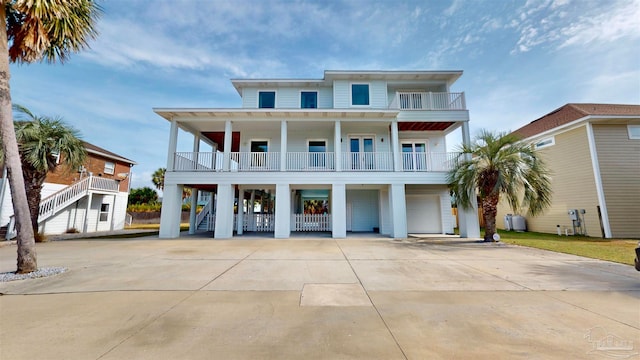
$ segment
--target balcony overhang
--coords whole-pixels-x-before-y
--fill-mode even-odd
[[[193,122],[217,120],[249,121],[256,120],[271,120],[302,119],[326,120],[330,121],[341,118],[350,119],[365,119],[369,120],[382,119],[394,119],[398,114],[400,110],[376,109],[255,109],[235,108],[231,109],[183,108],[153,108],[154,112],[169,121],[175,120],[187,122]]]

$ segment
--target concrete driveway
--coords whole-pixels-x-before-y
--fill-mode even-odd
[[[545,251],[500,244],[480,244],[453,238],[394,241],[390,239],[364,238],[339,240],[312,238],[281,240],[246,237],[224,241],[187,236],[176,240],[143,239],[59,241],[38,245],[39,266],[68,266],[69,272],[51,277],[0,283],[0,359],[461,359],[570,359],[640,358],[640,274],[629,266]],[[0,247],[0,272],[15,271],[15,246]]]

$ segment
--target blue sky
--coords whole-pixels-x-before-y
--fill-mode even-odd
[[[85,140],[139,162],[133,169],[133,187],[153,186],[150,180],[152,171],[166,165],[169,123],[152,112],[152,107],[240,107],[240,99],[229,78],[323,78],[323,70],[463,70],[464,74],[451,91],[465,91],[470,114],[472,134],[481,128],[506,131],[515,129],[569,102],[592,102],[640,104],[640,0],[551,0],[519,1],[499,0],[371,1],[281,1],[111,0],[102,2],[104,12],[97,25],[100,35],[91,44],[91,49],[75,55],[65,64],[12,65],[11,89],[13,101],[29,108],[36,114],[58,116],[80,131]],[[190,139],[178,145],[190,151]],[[450,146],[459,141],[455,136],[448,140]]]

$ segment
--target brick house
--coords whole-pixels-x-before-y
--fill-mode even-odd
[[[91,232],[124,229],[128,196],[130,188],[131,168],[136,162],[84,141],[87,154],[85,164],[78,169],[70,169],[62,164],[47,175],[42,191],[42,196],[39,219],[40,231],[45,234],[60,234],[68,231]],[[0,226],[9,228],[8,236],[12,236],[12,228],[13,210],[8,182],[3,174],[0,180]],[[62,157],[59,161],[65,161]]]

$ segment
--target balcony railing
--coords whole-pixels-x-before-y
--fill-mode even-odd
[[[184,172],[222,171],[261,172],[289,171],[296,172],[336,172],[336,154],[332,152],[319,153],[299,152],[287,152],[286,157],[285,168],[281,168],[279,152],[258,153],[254,152],[230,152],[227,157],[223,152],[176,152],[173,171]],[[344,152],[340,154],[341,166],[339,171],[348,172],[394,172],[394,157],[392,152],[362,152],[358,153]],[[431,152],[427,153],[413,152],[411,153],[401,153],[401,162],[400,171],[411,172],[448,171],[454,165],[457,154],[452,152]]]
[[[466,105],[464,93],[416,92],[408,92],[397,92],[389,107],[390,109],[409,110],[466,110]]]

